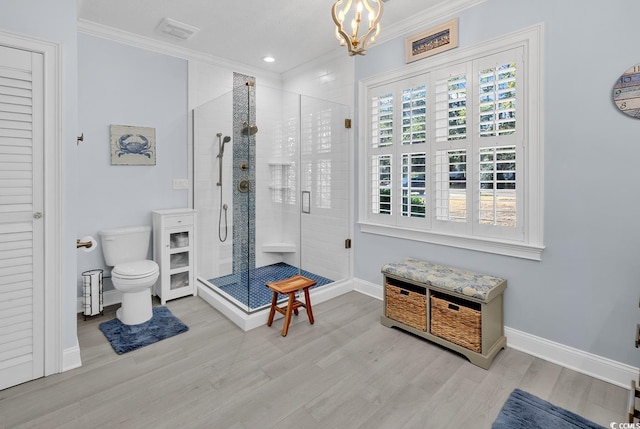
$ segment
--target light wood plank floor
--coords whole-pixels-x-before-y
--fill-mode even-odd
[[[113,309],[86,322],[79,318],[78,331],[83,367],[0,391],[0,428],[230,428],[234,429],[285,428],[393,429],[398,428],[489,428],[511,391],[517,387],[584,416],[606,427],[613,421],[624,422],[627,397],[626,390],[510,349],[501,352],[488,371],[472,365],[463,357],[399,330],[384,327],[379,322],[382,302],[358,293],[352,292],[314,307],[315,325],[309,325],[304,310],[293,320],[287,337],[281,337],[282,319],[276,320],[271,328],[266,326],[244,333],[198,297],[188,297],[166,303],[172,312],[191,328],[188,332],[124,355],[116,355],[97,325],[114,317]]]

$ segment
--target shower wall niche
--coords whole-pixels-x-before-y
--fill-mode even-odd
[[[347,106],[263,86],[249,76],[235,73],[233,90],[195,109],[193,113],[194,137],[194,206],[198,213],[198,281],[245,312],[251,313],[262,309],[270,303],[270,293],[264,283],[300,274],[313,278],[320,287],[349,278],[350,251],[345,248],[345,240],[349,238],[349,136],[344,124],[349,112]]]

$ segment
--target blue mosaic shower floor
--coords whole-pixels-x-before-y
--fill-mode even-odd
[[[266,287],[266,283],[285,279],[298,274],[298,268],[283,262],[253,269],[248,273],[237,273],[211,279],[208,281],[243,304],[247,304],[247,276],[249,280],[249,288],[250,292],[248,307],[253,310],[271,304],[272,294],[271,290]],[[317,282],[313,288],[325,285],[334,281],[305,270],[301,270],[300,274]],[[283,299],[287,296],[281,295],[278,299]]]

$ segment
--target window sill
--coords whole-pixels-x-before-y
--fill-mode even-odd
[[[544,246],[538,246],[516,242],[502,241],[494,239],[449,235],[411,229],[401,227],[359,222],[360,230],[362,233],[366,233],[424,242],[441,245],[502,255],[531,260],[540,261]]]

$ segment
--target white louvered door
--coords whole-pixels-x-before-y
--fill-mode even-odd
[[[43,103],[43,54],[8,47],[0,46],[0,389],[44,376],[44,278],[43,198],[43,132],[44,126]]]

